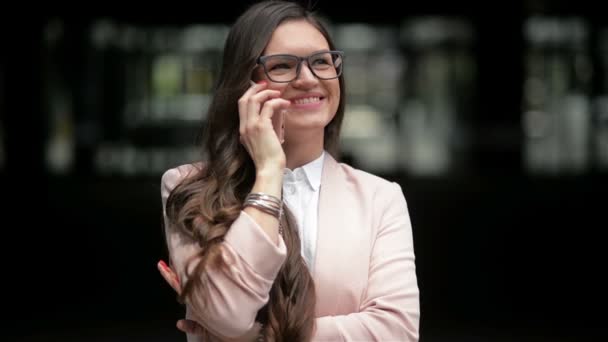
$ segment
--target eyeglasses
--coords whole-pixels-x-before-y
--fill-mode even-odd
[[[313,74],[318,78],[324,80],[328,80],[337,78],[342,74],[343,64],[343,51],[325,51],[312,54],[308,56],[302,57],[286,54],[281,54],[262,56],[259,57],[257,63],[263,66],[264,71],[269,80],[279,83],[288,83],[298,78],[300,74],[302,61],[305,61]]]

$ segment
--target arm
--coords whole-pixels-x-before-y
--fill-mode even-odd
[[[382,340],[399,341],[417,341],[420,315],[419,302],[419,293],[416,276],[412,232],[406,201],[398,184],[393,183],[388,191],[377,196],[378,206],[376,212],[380,213],[379,226],[370,258],[370,267],[367,289],[361,302],[360,311],[349,315],[319,317],[316,321],[316,330],[313,341],[378,341]]]
[[[252,329],[257,311],[267,303],[270,289],[276,276],[286,257],[286,250],[283,240],[279,237],[278,244],[273,242],[264,230],[245,212],[241,213],[225,237],[222,248],[222,254],[228,265],[228,270],[208,269],[203,276],[207,277],[209,285],[207,293],[195,293],[187,304],[189,318],[206,327],[215,334],[225,337],[237,337],[243,335]],[[169,226],[165,210],[167,198],[172,190],[182,178],[187,176],[187,170],[171,169],[162,176],[161,190],[166,237],[170,260],[182,284],[186,283],[185,267],[188,260],[200,252],[200,248],[197,243]],[[203,307],[203,299],[207,299],[207,306]]]

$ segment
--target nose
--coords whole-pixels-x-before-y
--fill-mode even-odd
[[[303,61],[300,67],[301,67],[299,74],[294,81],[291,82],[298,86],[306,86],[315,85],[318,81],[317,77],[314,75],[309,66],[307,62]]]

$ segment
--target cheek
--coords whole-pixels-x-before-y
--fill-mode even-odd
[[[329,86],[329,88],[332,98],[333,101],[337,103],[338,102],[339,102],[341,94],[340,89],[339,82],[336,80],[332,80],[332,82]]]
[[[337,111],[339,105],[341,94],[340,88],[338,83],[336,81],[336,84],[332,85],[332,89],[331,90],[332,96],[331,107],[333,112],[332,115]]]
[[[270,82],[268,88],[269,89],[280,91],[282,95],[281,95],[282,97],[284,93],[287,86],[287,84],[280,83],[276,83]]]

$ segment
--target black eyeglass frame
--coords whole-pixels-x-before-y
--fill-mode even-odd
[[[297,79],[300,75],[302,62],[306,61],[309,68],[313,75],[319,79],[324,80],[329,80],[339,78],[343,72],[344,52],[337,50],[329,50],[327,51],[322,51],[316,52],[308,56],[301,57],[299,56],[288,54],[278,54],[262,56],[258,57],[256,64],[261,65],[263,69],[265,74],[270,81],[277,83],[288,83],[293,81]],[[266,67],[265,61],[268,59],[274,57],[288,57],[297,59],[296,73],[293,79],[286,81],[277,81],[272,78],[269,73]],[[310,67],[310,62],[311,58],[323,54],[328,54],[326,53],[337,54],[341,60],[341,64],[337,70],[337,75],[329,78],[321,77],[315,73],[314,68]]]

